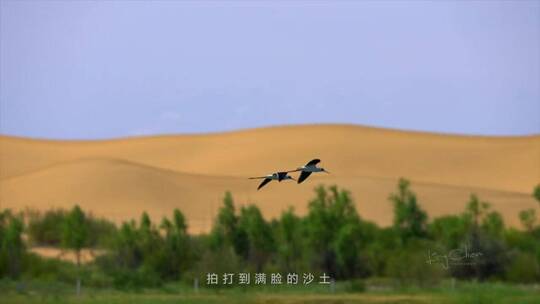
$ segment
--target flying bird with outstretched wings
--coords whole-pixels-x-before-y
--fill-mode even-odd
[[[274,173],[265,176],[253,177],[248,178],[251,179],[263,179],[263,180],[256,190],[260,189],[273,180],[277,180],[279,183],[283,180],[289,180],[287,179],[296,180],[291,177],[288,173],[301,171],[300,175],[297,181],[298,184],[302,183],[305,180],[313,173],[319,172],[330,173],[321,167],[317,167],[317,164],[320,163],[320,159],[313,159],[305,165],[294,170],[286,171],[282,171]]]
[[[294,172],[301,171],[301,173],[297,181],[298,184],[302,183],[305,180],[313,173],[319,172],[323,172],[329,174],[329,172],[323,168],[321,167],[317,167],[317,164],[321,162],[321,160],[319,159],[314,159],[310,161],[305,165],[294,170],[288,171],[289,172]]]
[[[285,171],[283,172],[278,172],[264,176],[256,177],[251,177],[248,179],[263,179],[263,180],[256,190],[260,189],[273,180],[277,180],[279,182],[290,179],[293,180],[296,180],[289,175],[287,174],[290,173]]]

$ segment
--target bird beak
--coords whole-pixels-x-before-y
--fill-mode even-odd
[[[328,174],[330,174],[330,171],[329,173],[326,169],[325,171],[322,171]]]
[[[295,182],[296,180],[296,179],[292,177],[290,179],[294,180]]]

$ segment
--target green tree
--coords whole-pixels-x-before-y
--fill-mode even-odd
[[[68,214],[67,210],[61,209],[54,209],[43,212],[29,210],[25,212],[28,224],[26,230],[28,238],[31,243],[39,245],[58,246],[62,245],[62,239],[64,228],[65,220]],[[99,247],[103,248],[109,245],[116,232],[116,227],[114,223],[102,218],[95,218],[90,214],[85,214],[87,229],[87,233],[88,237],[86,245],[90,247]]]
[[[233,246],[236,232],[236,228],[238,219],[235,213],[235,209],[233,199],[231,193],[227,191],[223,200],[223,205],[220,209],[214,223],[211,234],[212,244],[213,248],[220,248],[227,245]]]
[[[316,197],[309,203],[308,214],[305,220],[306,226],[306,240],[309,251],[308,253],[312,264],[319,269],[329,274],[334,277],[342,272],[337,262],[337,254],[336,249],[343,249],[342,243],[336,244],[337,237],[341,229],[352,222],[358,221],[358,215],[351,199],[348,191],[340,190],[335,186],[329,187],[329,191],[321,185],[315,189],[316,193]],[[351,228],[349,226],[339,239],[342,240],[353,236],[347,233]],[[350,258],[351,253],[341,252],[342,262]],[[354,255],[357,256],[358,252],[354,250]]]
[[[511,282],[530,283],[534,283],[540,281],[540,267],[538,259],[535,258],[533,254],[520,252],[517,252],[512,258],[510,264],[507,269],[505,278]]]
[[[288,273],[298,271],[303,258],[302,247],[303,242],[302,233],[302,220],[294,213],[294,209],[291,207],[282,213],[277,225],[276,238],[278,258],[283,270]]]
[[[474,277],[483,280],[493,277],[502,277],[509,262],[505,243],[502,238],[504,223],[500,214],[490,210],[490,204],[486,202],[481,201],[476,195],[472,194],[465,210],[464,217],[468,224],[468,231],[466,240],[462,246],[467,248],[469,252],[474,252],[482,254],[477,261],[459,267],[455,267],[450,270],[455,277],[468,278]]]
[[[234,236],[236,231],[236,227],[238,220],[235,212],[234,201],[231,193],[227,191],[223,200],[223,206],[219,212],[217,221],[218,226],[222,231],[224,235],[228,242],[232,244],[234,243]]]
[[[537,219],[536,214],[536,210],[532,209],[529,209],[523,210],[519,212],[519,216],[521,223],[525,229],[529,232],[532,232],[535,226]]]
[[[76,256],[76,263],[78,271],[77,274],[77,294],[80,294],[81,279],[80,278],[81,252],[82,249],[86,244],[88,236],[87,232],[87,228],[86,218],[84,213],[80,207],[77,204],[69,213],[65,219],[62,239],[62,243],[64,247],[70,249],[74,251]]]
[[[142,264],[143,258],[143,253],[138,242],[140,241],[138,230],[137,231],[135,220],[130,222],[124,222],[121,227],[113,247],[113,251],[115,255],[114,263],[124,269],[131,270],[135,270]]]
[[[98,259],[98,263],[105,273],[112,277],[114,285],[118,287],[139,288],[144,286],[148,287],[157,286],[162,283],[162,279],[176,278],[179,272],[179,268],[168,267],[167,261],[168,253],[167,247],[164,240],[146,212],[142,213],[139,224],[134,220],[123,223],[112,243],[110,254]],[[166,220],[170,225],[172,231],[173,224]]]
[[[161,239],[159,233],[157,229],[153,224],[147,212],[143,212],[141,216],[138,232],[139,238],[138,242],[145,258],[144,261],[149,262],[148,256],[149,257],[157,253],[157,249],[159,248]]]
[[[401,178],[398,183],[398,192],[390,195],[389,199],[394,205],[394,228],[400,232],[403,241],[406,242],[409,238],[416,237],[425,237],[427,234],[427,213],[421,209],[417,202],[416,194],[410,190],[410,183],[408,180]]]
[[[533,191],[533,196],[540,204],[540,184],[536,186],[535,187]]]
[[[22,234],[24,229],[24,225],[21,217],[13,215],[8,209],[0,214],[0,277],[5,274],[12,278],[18,278],[22,271],[24,258],[26,253],[24,243],[22,239]]]
[[[147,212],[143,212],[141,216],[141,218],[139,228],[141,232],[141,233],[145,233],[150,234],[152,231],[152,223],[150,218]]]
[[[61,245],[63,230],[63,225],[67,216],[67,212],[62,209],[53,209],[42,213],[38,211],[33,212],[31,211],[27,212],[28,218],[28,224],[27,231],[30,242],[40,245],[45,245],[54,246]]]
[[[434,219],[432,223],[429,226],[429,232],[432,237],[440,243],[442,243],[447,249],[451,250],[459,247],[462,242],[466,236],[468,231],[468,225],[466,220],[463,216],[455,215],[448,215]]]
[[[489,203],[481,201],[479,199],[475,194],[471,194],[469,202],[468,202],[465,214],[472,222],[473,229],[477,230],[480,226],[481,221],[484,216],[488,211],[490,207]]]
[[[87,236],[88,238],[87,231],[86,218],[84,213],[80,207],[77,204],[70,212],[65,219],[63,232],[62,239],[62,243],[65,247],[74,251],[76,255],[76,261],[78,267],[81,261],[81,255],[80,254],[82,249],[86,244]]]
[[[137,245],[142,254],[142,263],[140,271],[145,275],[158,278],[163,269],[161,266],[164,253],[164,241],[161,237],[158,230],[152,222],[150,217],[147,212],[142,212],[141,219],[139,224]],[[173,273],[177,273],[176,269]]]
[[[487,233],[499,238],[502,237],[504,230],[504,221],[502,216],[499,212],[490,210],[491,206],[488,202],[481,201],[475,194],[472,194],[468,203],[464,214],[464,218],[472,232],[476,232],[480,229]]]
[[[184,216],[180,210],[174,208],[173,215],[173,223],[166,218],[163,218],[161,227],[165,232],[165,236],[163,248],[160,248],[160,253],[158,265],[158,270],[162,277],[175,280],[179,279],[182,273],[186,271],[190,264],[191,258],[189,247],[189,238],[187,234],[187,225]]]
[[[307,243],[309,247],[312,263],[319,269],[321,269],[335,276],[336,271],[335,260],[335,254],[332,247],[332,243],[336,227],[340,223],[332,222],[330,215],[329,209],[332,202],[327,190],[322,186],[320,186],[315,189],[316,193],[316,198],[309,203],[308,214],[306,220]]]
[[[236,213],[233,198],[231,193],[227,191],[223,200],[223,205],[219,211],[211,233],[211,245],[213,249],[217,249],[225,247],[229,247],[233,249],[235,253],[241,256],[247,256],[249,248],[247,236],[245,231],[238,228],[238,223],[239,219]]]
[[[250,205],[245,207],[242,207],[238,221],[239,230],[246,236],[248,245],[244,257],[255,266],[255,270],[260,273],[263,269],[263,267],[270,257],[274,247],[274,242],[269,224],[265,221],[258,207],[254,205]]]
[[[488,233],[489,234],[496,237],[497,238],[502,238],[505,226],[504,225],[504,221],[502,216],[499,212],[495,211],[489,211],[491,212],[487,212],[487,213],[483,219],[482,224],[482,229]]]
[[[175,208],[173,211],[173,218],[175,233],[184,236],[187,234],[187,223],[184,215],[180,210]]]
[[[432,248],[433,244],[423,239],[412,239],[405,244],[401,250],[394,250],[388,258],[386,270],[386,275],[391,277],[396,280],[399,285],[404,286],[416,284],[421,287],[431,287],[437,285],[444,275],[442,266],[438,263],[427,263],[426,258],[426,252],[422,249],[427,248]]]
[[[362,273],[365,269],[362,268],[363,264],[360,260],[361,259],[360,255],[361,247],[360,237],[362,233],[362,228],[358,219],[350,221],[338,230],[334,243],[334,249],[336,254],[336,258],[338,275],[342,277],[353,277],[360,274],[364,275],[366,273]]]
[[[363,249],[367,257],[368,269],[375,274],[381,276],[385,274],[390,259],[395,255],[396,251],[400,251],[400,246],[403,246],[401,237],[393,227],[388,227],[379,229],[374,223],[366,223],[362,229],[368,231],[366,241],[362,246]]]

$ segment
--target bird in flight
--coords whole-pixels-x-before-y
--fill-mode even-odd
[[[261,189],[263,187],[271,181],[274,180],[278,180],[276,181],[281,182],[283,180],[289,180],[287,179],[296,180],[289,175],[287,174],[290,172],[285,171],[283,172],[278,172],[264,176],[256,177],[251,177],[248,179],[264,179],[258,187],[257,190]]]
[[[301,171],[301,173],[297,181],[298,184],[302,183],[305,180],[312,174],[310,173],[319,172],[323,172],[329,174],[329,172],[325,170],[325,169],[321,167],[317,167],[317,164],[320,163],[320,159],[314,159],[310,161],[305,165],[296,169],[297,170],[287,171],[288,172],[294,172]]]

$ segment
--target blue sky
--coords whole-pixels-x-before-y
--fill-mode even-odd
[[[336,2],[314,1],[207,2],[171,1],[2,1],[0,8],[0,134],[63,139],[87,139],[170,133],[197,133],[286,124],[323,123],[349,123],[412,130],[464,134],[519,135],[540,133],[540,1],[430,1]]]

